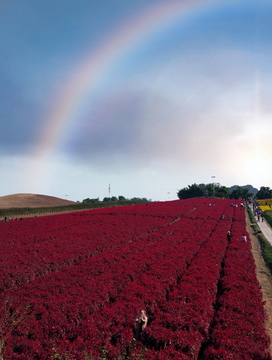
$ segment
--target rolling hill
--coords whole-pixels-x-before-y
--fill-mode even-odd
[[[51,196],[42,195],[36,194],[28,194],[24,193],[22,194],[17,194],[4,196],[0,197],[0,209],[17,208],[30,208],[51,207],[64,206],[68,205],[77,204],[75,202],[55,197]]]

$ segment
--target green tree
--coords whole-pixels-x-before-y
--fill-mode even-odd
[[[245,199],[251,197],[252,197],[253,193],[252,194],[248,188],[244,188],[239,186],[237,186],[237,188],[232,191],[230,195],[230,198],[237,199]]]
[[[88,198],[86,199],[85,199],[81,202],[86,203],[94,203],[99,202],[99,198],[91,198],[93,199]]]
[[[266,187],[262,186],[256,195],[256,198],[259,199],[268,199],[272,198],[272,190],[268,187]]]
[[[177,194],[179,199],[185,199],[195,197],[213,197],[215,194],[215,197],[224,198],[245,199],[253,196],[253,194],[248,187],[235,186],[232,191],[228,187],[217,184],[210,183],[205,185],[204,183],[198,184],[193,184],[180,190],[178,190]],[[262,198],[272,198],[272,192],[269,188],[265,188],[266,190],[260,195],[266,197],[259,197]],[[271,194],[268,196],[266,195]]]
[[[119,201],[125,201],[126,200],[124,196],[119,195],[118,198]]]
[[[134,197],[130,199],[130,201],[139,202],[148,202],[147,198],[144,198]]]
[[[202,188],[198,185],[195,183],[191,185],[188,185],[188,187],[181,189],[177,192],[179,199],[186,199],[195,197],[199,197],[204,196],[203,192],[203,188]]]
[[[225,186],[222,186],[218,188],[216,192],[217,196],[222,198],[226,198],[230,197],[231,192],[229,188]]]
[[[206,192],[208,197],[212,197],[214,193],[214,184],[212,183],[210,183],[206,185]]]
[[[202,184],[193,184],[180,190],[178,190],[177,194],[179,199],[185,199],[195,197],[213,197],[213,196],[222,198],[223,197],[225,198],[230,196],[230,189],[224,186],[220,186],[220,184],[215,184],[211,183],[207,184],[200,183]]]

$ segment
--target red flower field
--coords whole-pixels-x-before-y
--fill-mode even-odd
[[[250,242],[242,243],[242,234],[246,233],[244,208],[232,206],[233,200],[221,199],[190,199],[144,205],[117,207],[30,219],[0,224],[1,241],[0,264],[0,352],[4,360],[15,359],[121,359],[257,359],[271,359],[268,351],[270,342],[264,328],[265,314]],[[135,319],[141,309],[145,309],[148,319],[147,328],[136,337]],[[230,229],[233,235],[229,243],[226,235]]]

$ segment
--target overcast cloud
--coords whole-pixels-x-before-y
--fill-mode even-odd
[[[45,194],[78,201],[88,197],[106,197],[110,182],[112,195],[130,197],[137,196],[160,200],[176,199],[177,190],[192,183],[210,183],[214,174],[216,181],[225,186],[251,184],[256,187],[272,186],[270,166],[272,150],[272,101],[272,4],[267,0],[231,1],[192,1],[181,6],[182,1],[151,0],[143,1],[110,0],[88,1],[63,0],[57,1],[5,0],[1,3],[0,40],[0,117],[1,121],[0,144],[0,196],[21,192]],[[164,5],[173,6],[172,14],[166,22],[157,10]],[[84,89],[80,91],[84,78],[89,79]]]

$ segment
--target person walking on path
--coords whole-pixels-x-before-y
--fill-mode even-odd
[[[262,233],[268,242],[272,245],[272,230],[268,223],[264,220],[263,222],[259,222],[258,225]],[[255,219],[257,218],[257,214],[255,214]],[[252,211],[254,208],[254,204],[252,207]]]

